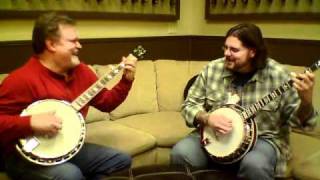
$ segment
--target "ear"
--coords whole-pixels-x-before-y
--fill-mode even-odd
[[[46,39],[45,41],[46,47],[47,50],[51,52],[55,52],[56,50],[55,46],[55,42],[54,41],[50,39]]]
[[[251,58],[255,57],[256,53],[256,49],[251,49],[250,48],[249,53],[250,58]]]

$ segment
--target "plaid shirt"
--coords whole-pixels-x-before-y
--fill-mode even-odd
[[[257,112],[255,118],[258,128],[258,137],[266,140],[273,145],[277,152],[277,157],[276,176],[285,176],[287,169],[287,162],[291,157],[291,151],[289,147],[289,132],[291,131],[291,127],[297,127],[306,129],[314,127],[316,123],[316,113],[302,125],[296,115],[296,112],[300,103],[300,99],[295,88],[292,87],[280,96],[269,103]],[[188,126],[194,127],[194,120],[197,113],[206,109],[210,112],[215,110],[227,102],[230,97],[229,92],[233,90],[231,81],[234,79],[233,73],[224,68],[224,58],[220,58],[209,63],[199,75],[197,79],[189,90],[188,96],[182,106],[182,114],[184,117]],[[239,95],[242,107],[246,108],[260,100],[266,95],[286,82],[290,80],[290,76],[288,71],[284,69],[281,65],[272,59],[268,59],[266,67],[257,71],[247,83],[243,87]]]

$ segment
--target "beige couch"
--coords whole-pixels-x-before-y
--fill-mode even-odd
[[[189,61],[159,60],[153,61],[146,60],[138,62],[136,79],[126,101],[116,109],[110,113],[103,113],[93,108],[91,108],[87,118],[87,134],[86,141],[113,147],[128,153],[133,156],[133,167],[158,164],[169,164],[169,158],[170,150],[176,142],[187,135],[192,129],[187,128],[183,119],[180,113],[180,107],[183,100],[183,91],[186,84],[189,79],[200,71],[208,62],[202,61]],[[307,135],[300,132],[293,132],[291,135],[291,140],[294,153],[294,157],[291,163],[292,170],[290,174],[302,179],[320,179],[320,173],[317,171],[320,166],[320,129]],[[99,76],[109,71],[111,66],[96,65],[92,65],[93,68]],[[320,74],[318,71],[317,80],[318,82],[315,89],[315,96],[314,100],[317,107],[320,107],[320,95],[316,92],[320,85]],[[302,72],[303,67],[286,66],[291,70]],[[107,85],[110,87],[119,79],[119,75]],[[5,173],[0,173],[0,179],[5,176]]]

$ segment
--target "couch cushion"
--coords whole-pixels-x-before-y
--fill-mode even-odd
[[[170,163],[170,156],[171,148],[161,147],[157,147],[149,151],[137,155],[133,157],[133,162],[132,166],[133,168],[137,167],[155,165],[155,164],[162,165],[169,165]]]
[[[101,121],[97,122],[94,122],[87,125],[87,132],[86,141],[114,148],[132,155],[138,154],[153,148],[156,144],[156,139],[152,135],[114,122],[115,121]]]
[[[291,164],[293,171],[293,175],[298,179],[320,179],[320,173],[319,169],[320,165],[320,138],[316,138],[297,133],[291,133],[290,139],[293,152],[293,157],[291,163]]]
[[[200,71],[202,71],[205,66],[210,62],[208,61],[189,61],[189,65],[188,70],[189,68],[189,73],[188,73],[190,78],[195,75],[200,73]]]
[[[155,61],[156,66],[157,80],[158,102],[160,111],[180,111],[182,100],[183,102],[183,90],[187,81],[189,80],[188,73],[188,61],[162,60]]]
[[[156,148],[154,148],[150,150],[140,154],[137,154],[137,155],[133,157],[133,161],[131,167],[135,167],[146,166],[154,165],[156,161],[157,157],[157,153]]]
[[[156,92],[156,78],[155,74],[154,65],[152,61],[143,60],[145,61],[138,61],[136,71],[136,78],[126,100],[123,103],[110,113],[112,120],[116,119],[130,115],[141,113],[155,112],[158,111],[158,108]],[[111,70],[110,66],[94,65],[94,68],[99,76],[103,75]],[[122,75],[121,73],[108,83],[107,86],[109,88],[113,86],[118,82]]]
[[[163,147],[171,147],[190,132],[193,130],[187,127],[180,113],[181,112],[172,112],[166,111],[168,112],[160,112],[144,114],[130,116],[128,117],[122,118],[116,121],[117,122],[132,128],[143,131],[150,134],[156,138],[157,145]]]
[[[89,109],[86,119],[86,123],[90,123],[98,121],[106,120],[110,120],[110,116],[109,113],[106,113],[99,110],[91,106],[90,105]]]
[[[308,156],[298,165],[294,168],[293,173],[294,177],[297,179],[301,179],[316,180],[320,180],[320,173],[319,169],[320,165],[320,151],[317,152]]]
[[[200,72],[204,65],[208,63],[207,61],[186,61],[164,60],[155,61],[157,77],[158,102],[160,111],[180,111],[181,105],[183,101],[183,91],[189,79],[196,74]]]
[[[294,166],[300,163],[308,156],[317,152],[320,150],[320,139],[309,136],[299,133],[292,132],[291,134],[290,132],[290,143],[293,153],[293,161],[291,162],[293,166]],[[305,147],[307,148],[302,148]]]

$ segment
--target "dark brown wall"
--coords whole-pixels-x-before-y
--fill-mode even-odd
[[[127,55],[132,49],[138,45],[142,45],[148,51],[144,59],[152,60],[157,59],[196,60],[209,60],[217,58],[223,55],[221,48],[223,44],[223,37],[217,36],[167,36],[163,37],[148,37],[126,38],[85,39],[81,40],[83,47],[80,53],[80,58],[89,64],[100,64],[119,63],[122,56]],[[303,65],[307,66],[311,64],[320,57],[320,40],[307,40],[279,39],[267,38],[266,40],[270,56],[271,57],[283,63],[294,65]],[[2,58],[1,60],[0,73],[6,73],[22,65],[32,53],[31,45],[31,41],[11,41],[9,42],[0,42],[0,53]]]

